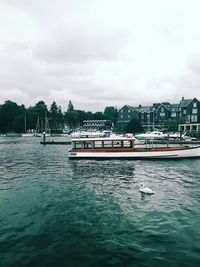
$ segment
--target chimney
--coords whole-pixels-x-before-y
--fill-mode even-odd
[[[184,97],[182,97],[182,102],[184,99]]]

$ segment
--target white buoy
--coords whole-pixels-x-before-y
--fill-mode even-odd
[[[151,189],[147,187],[142,183],[140,189],[139,189],[141,193],[150,194],[154,194],[154,193]]]

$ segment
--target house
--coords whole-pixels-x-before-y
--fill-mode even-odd
[[[144,106],[138,105],[140,106],[136,109],[138,113],[138,118],[140,123],[143,128],[154,128],[154,116],[153,112],[154,112],[151,106]]]
[[[183,96],[181,101],[179,105],[180,119],[181,123],[179,125],[179,131],[181,131],[188,132],[186,131],[193,132],[199,132],[200,130],[200,103],[197,98],[189,99],[185,99]]]
[[[179,105],[181,104],[170,104],[169,110],[170,108],[171,117],[172,119],[176,119],[177,120],[180,116]]]
[[[164,128],[165,122],[170,119],[174,119],[179,123],[178,130],[181,131],[200,132],[200,101],[196,98],[190,99],[186,99],[185,100],[183,96],[180,103],[170,104],[169,102],[155,103],[151,106],[144,106],[140,105],[136,107],[125,105],[119,110],[118,114],[118,118],[117,127],[124,129],[133,118],[137,118],[143,128],[147,129],[152,130],[156,128],[160,129]]]
[[[158,128],[162,128],[164,127],[164,123],[170,118],[171,118],[170,103],[166,102],[163,102],[159,104],[157,103],[156,105],[154,102],[153,107],[154,108],[152,108],[154,112],[154,125]]]
[[[113,122],[110,120],[84,120],[83,123],[83,128],[86,130],[103,130],[112,129],[114,126]]]
[[[118,114],[118,118],[117,125],[116,123],[117,128],[122,129],[123,129],[128,125],[130,121],[134,118],[138,119],[138,115],[137,108],[136,108],[128,105],[124,105],[120,110],[119,108]]]

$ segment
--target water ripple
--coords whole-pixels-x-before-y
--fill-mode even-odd
[[[199,212],[200,205],[199,180],[200,166],[200,160],[160,161],[119,161],[114,160],[94,161],[67,161],[67,146],[41,146],[37,140],[11,139],[5,142],[1,140],[0,167],[0,263],[1,267],[26,266],[143,266],[197,266],[200,259],[199,254],[200,248],[199,241],[200,237],[199,230],[200,217]],[[154,190],[155,194],[151,196],[141,196],[139,188],[142,181]]]

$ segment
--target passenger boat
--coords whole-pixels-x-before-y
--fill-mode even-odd
[[[167,146],[139,145],[135,145],[135,137],[110,137],[108,138],[77,138],[71,139],[71,148],[69,151],[69,159],[108,159],[112,158],[119,159],[158,159],[191,158],[200,157],[200,146],[193,147],[185,146]]]

